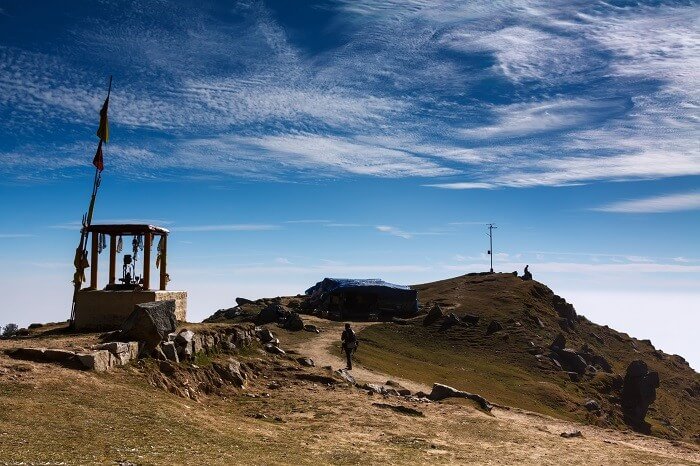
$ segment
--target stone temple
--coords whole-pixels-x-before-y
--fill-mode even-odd
[[[169,231],[161,227],[144,224],[94,224],[87,227],[87,232],[91,236],[90,259],[90,275],[89,286],[78,291],[75,302],[74,326],[76,330],[116,330],[132,312],[136,304],[156,301],[175,300],[175,316],[178,321],[186,321],[187,303],[187,292],[166,290],[170,278],[167,272],[167,240]],[[108,252],[109,260],[107,285],[101,290],[98,285],[99,271],[98,265],[101,252]],[[151,267],[154,260],[153,253],[154,240],[157,240],[155,263],[159,276],[159,284],[157,289],[151,289]],[[121,278],[117,279],[117,256],[126,245],[130,253],[122,255],[122,263]],[[139,262],[142,262],[141,275],[137,275]]]

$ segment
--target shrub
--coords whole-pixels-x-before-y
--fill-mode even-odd
[[[19,328],[17,324],[13,323],[8,323],[8,324],[4,326],[2,333],[3,338],[4,337],[9,337],[17,333],[17,332]]]

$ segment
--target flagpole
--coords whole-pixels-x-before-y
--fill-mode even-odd
[[[96,165],[90,202],[88,212],[83,215],[80,240],[73,263],[76,267],[76,271],[73,279],[74,287],[72,299],[70,319],[69,324],[69,328],[74,329],[75,323],[75,308],[77,295],[81,288],[82,282],[82,276],[84,272],[83,264],[87,257],[86,243],[88,233],[87,228],[91,225],[97,193],[101,180],[101,171]],[[112,83],[112,75],[110,75],[108,88],[107,103],[111,93]],[[98,146],[98,150],[100,150],[103,140],[101,137]]]

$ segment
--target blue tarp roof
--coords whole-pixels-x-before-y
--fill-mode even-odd
[[[324,278],[324,280],[319,282],[315,285],[307,290],[306,289],[306,294],[310,295],[320,289],[324,292],[332,291],[337,289],[371,287],[377,287],[388,288],[397,290],[412,291],[409,286],[399,285],[386,282],[380,279],[358,279],[336,278]]]

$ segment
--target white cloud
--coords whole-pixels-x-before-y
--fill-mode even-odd
[[[670,194],[633,200],[620,201],[616,202],[592,209],[597,211],[619,213],[659,213],[683,211],[700,209],[700,192],[690,192],[686,193]]]
[[[205,225],[183,226],[174,226],[168,229],[172,231],[185,232],[229,232],[252,231],[271,231],[280,229],[280,226],[269,224],[220,224],[218,225]]]
[[[479,189],[493,189],[496,187],[494,184],[482,182],[454,182],[450,183],[445,183],[425,184],[424,186],[428,187],[432,187],[451,190]]]
[[[38,236],[34,234],[18,233],[0,233],[0,239],[9,239],[30,238]]]

